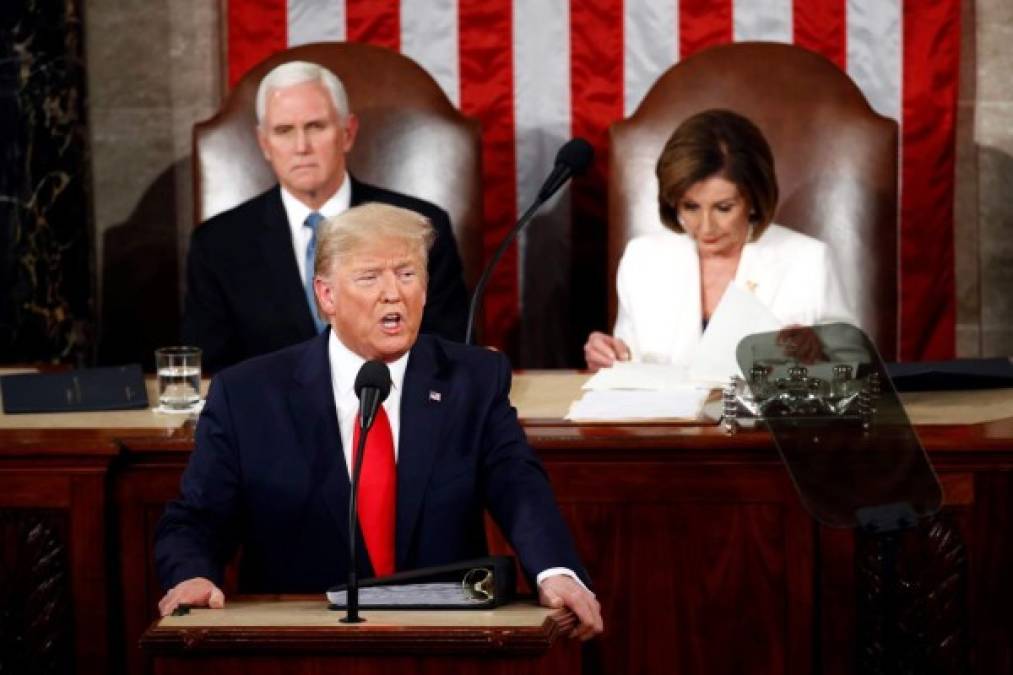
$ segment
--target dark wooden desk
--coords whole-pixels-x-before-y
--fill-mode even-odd
[[[321,599],[278,598],[237,599],[222,610],[193,610],[188,616],[163,618],[146,631],[141,642],[153,675],[208,675],[343,672],[408,675],[434,673],[486,675],[529,673],[533,675],[580,675],[580,646],[563,635],[573,622],[561,612],[518,603],[491,611],[401,612],[363,611],[364,623],[351,626],[338,622],[343,613],[328,611]]]
[[[817,527],[803,511],[767,433],[757,430],[728,437],[713,427],[661,425],[607,426],[531,421],[525,425],[531,441],[543,459],[604,606],[607,633],[585,653],[585,673],[810,673],[816,664],[829,675],[855,672],[855,547],[851,532]],[[71,582],[47,618],[63,641],[56,641],[50,655],[70,648],[81,672],[144,672],[138,641],[153,619],[159,591],[150,557],[153,528],[165,502],[177,494],[179,476],[192,447],[192,434],[185,430],[0,431],[0,512],[3,541],[0,604],[25,599],[26,562],[39,555],[24,535],[39,516],[56,523],[47,530],[62,552],[62,578]],[[966,598],[967,628],[975,672],[988,675],[1013,671],[1013,419],[983,424],[918,428],[945,488],[947,512],[965,539],[969,581]],[[7,659],[8,641],[0,636],[0,660]],[[5,573],[16,558],[20,576]]]

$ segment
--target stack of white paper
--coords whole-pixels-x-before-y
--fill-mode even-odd
[[[583,390],[653,390],[682,389],[690,385],[686,367],[679,365],[617,361],[612,367],[599,370],[583,386]]]
[[[584,385],[585,394],[571,405],[566,419],[574,421],[603,421],[669,419],[697,419],[710,388],[689,382],[685,368],[681,366],[623,362],[618,362],[613,367],[601,370]]]
[[[672,419],[697,419],[709,392],[705,389],[689,388],[683,391],[677,390],[662,391],[650,390],[608,390],[588,391],[577,401],[572,404],[566,418],[573,421],[604,421],[627,420]]]

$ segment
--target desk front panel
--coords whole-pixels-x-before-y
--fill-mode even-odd
[[[608,633],[587,652],[586,672],[627,673],[809,673],[817,659],[826,673],[854,673],[856,546],[851,532],[816,527],[805,513],[766,433],[752,431],[728,438],[713,428],[576,426],[532,423],[526,428],[548,471],[555,491],[604,606]],[[159,591],[152,562],[153,527],[165,503],[174,496],[193,441],[189,433],[125,433],[100,461],[86,447],[98,438],[86,431],[82,445],[68,444],[66,432],[51,436],[34,430],[27,445],[8,432],[0,437],[0,508],[58,509],[71,551],[75,660],[101,662],[112,644],[111,669],[144,672],[138,639],[154,617]],[[969,427],[932,427],[919,430],[944,483],[948,515],[964,539],[968,572],[966,615],[975,673],[1013,672],[1013,574],[1013,496],[1013,424],[1005,422]],[[106,585],[91,582],[106,570],[112,572]]]

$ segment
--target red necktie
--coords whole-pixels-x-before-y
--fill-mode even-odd
[[[391,575],[395,570],[395,541],[396,469],[392,431],[385,409],[381,404],[378,409],[374,423],[367,436],[357,498],[358,518],[372,566],[377,576]],[[357,414],[353,438],[353,454],[357,451],[360,435],[360,422]]]

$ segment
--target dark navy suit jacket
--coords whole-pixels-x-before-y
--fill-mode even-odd
[[[197,424],[196,446],[182,480],[181,498],[168,506],[157,530],[155,555],[160,582],[166,589],[190,577],[203,576],[221,584],[223,567],[241,543],[240,588],[248,593],[317,593],[347,578],[348,473],[340,443],[325,333],[307,342],[227,369],[215,376],[204,410]],[[544,469],[529,446],[508,399],[511,367],[502,354],[421,335],[411,351],[403,384],[397,471],[396,561],[398,571],[449,563],[486,555],[483,509],[488,509],[514,547],[529,578],[548,567],[565,566],[587,579],[555,502]],[[361,576],[373,575],[360,534],[358,546]]]
[[[187,283],[182,326],[182,342],[202,347],[204,369],[213,372],[229,365],[297,343],[314,336],[316,331],[291,243],[291,234],[278,185],[262,194],[212,218],[194,230],[187,259]],[[361,182],[351,177],[351,206],[377,201],[411,209],[427,217],[438,234],[429,257],[427,299],[421,330],[453,340],[464,340],[468,299],[460,259],[447,213],[433,204]]]

